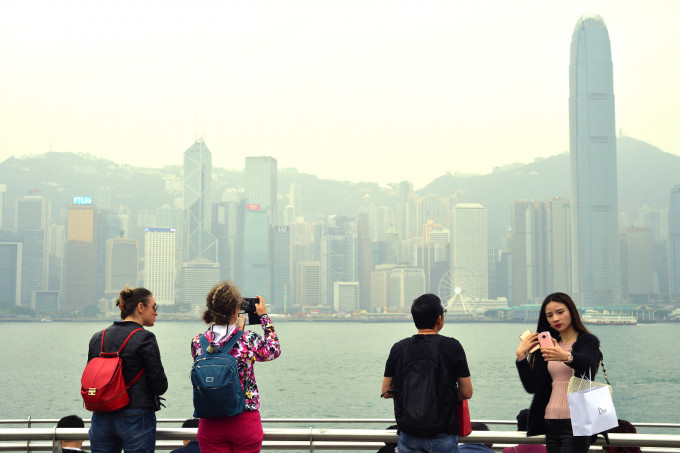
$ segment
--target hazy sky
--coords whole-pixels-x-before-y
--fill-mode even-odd
[[[182,153],[203,133],[217,167],[242,169],[246,155],[272,155],[281,169],[290,167],[325,178],[386,183],[408,179],[418,188],[445,172],[484,173],[495,167],[568,151],[568,80],[569,46],[575,22],[585,13],[600,13],[608,26],[612,47],[617,129],[680,156],[679,106],[680,102],[680,2],[674,0],[548,1],[524,0],[443,1],[345,0],[146,1],[2,0],[0,4],[0,161],[12,155],[41,154],[50,150],[85,152],[121,163],[152,167],[182,163]]]

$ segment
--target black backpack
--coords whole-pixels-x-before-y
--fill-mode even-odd
[[[441,356],[440,347],[446,338],[439,335],[417,335],[401,341],[402,353],[393,379],[395,416],[399,429],[407,434],[418,437],[430,437],[440,433],[457,434],[457,421],[456,416],[457,394],[455,381],[449,382],[448,373]]]

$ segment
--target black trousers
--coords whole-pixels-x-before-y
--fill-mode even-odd
[[[573,433],[570,419],[545,419],[546,429],[546,447],[547,453],[584,453],[588,452],[591,443],[590,436],[574,436]]]

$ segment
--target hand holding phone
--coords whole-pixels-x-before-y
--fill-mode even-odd
[[[520,340],[524,341],[524,340],[532,335],[532,331],[527,329],[519,335]],[[539,349],[540,345],[537,344],[528,351],[529,353],[533,353]]]
[[[538,334],[538,338],[539,344],[541,348],[550,348],[554,347],[553,341],[549,331],[545,331]]]

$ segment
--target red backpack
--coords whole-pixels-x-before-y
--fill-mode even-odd
[[[99,412],[111,412],[122,408],[130,402],[127,390],[143,375],[144,369],[143,367],[127,385],[123,379],[121,353],[134,333],[145,329],[139,328],[134,330],[129,334],[120,348],[117,352],[103,352],[105,329],[102,333],[101,350],[99,355],[88,362],[81,377],[81,395],[84,402],[84,406],[87,410]]]

